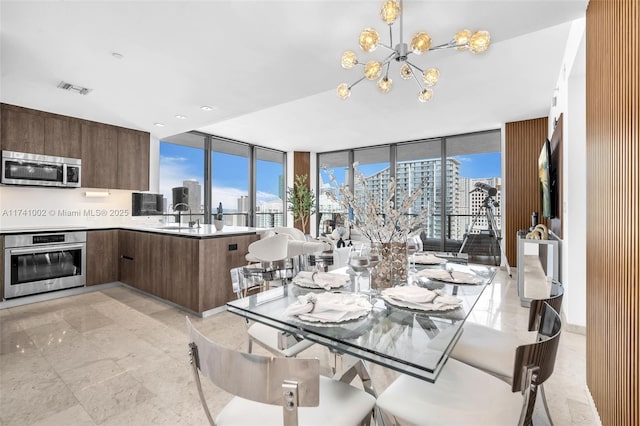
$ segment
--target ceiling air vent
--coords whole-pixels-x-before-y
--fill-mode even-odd
[[[82,95],[86,95],[93,90],[88,88],[78,86],[62,81],[58,84],[58,86],[57,87],[64,90],[70,91],[74,91]]]

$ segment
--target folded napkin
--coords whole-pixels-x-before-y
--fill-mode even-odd
[[[458,307],[462,300],[454,296],[444,294],[438,291],[432,291],[421,287],[409,286],[403,286],[385,289],[381,292],[383,298],[392,304],[399,304],[409,308],[430,311],[450,310]]]
[[[321,293],[317,294],[309,294],[298,296],[298,301],[287,308],[286,313],[289,316],[296,316],[300,319],[308,321],[329,322],[339,322],[358,318],[367,314],[372,310],[372,305],[364,298],[352,293]]]
[[[446,263],[446,260],[438,257],[430,253],[419,253],[414,255],[414,262],[417,264],[422,264],[429,265]]]
[[[484,284],[485,280],[482,278],[475,275],[459,271],[450,271],[438,269],[425,269],[418,272],[416,275],[447,282],[461,284]]]
[[[343,287],[345,285],[350,281],[350,277],[345,275],[323,272],[319,272],[315,273],[315,277],[313,277],[314,272],[308,271],[301,271],[293,278],[292,282],[303,287],[316,288],[322,288],[326,290]]]

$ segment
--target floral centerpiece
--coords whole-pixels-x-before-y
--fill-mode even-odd
[[[372,286],[383,287],[406,281],[407,275],[407,263],[406,243],[408,235],[422,228],[429,211],[424,208],[416,208],[417,202],[423,194],[424,184],[417,185],[416,189],[410,193],[404,189],[398,191],[395,179],[391,177],[381,197],[375,197],[375,193],[368,190],[365,176],[358,169],[357,161],[353,166],[355,188],[362,188],[354,195],[346,184],[338,184],[332,171],[326,169],[332,188],[325,194],[352,216],[352,223],[373,246],[378,247],[380,251],[382,259],[372,273]],[[396,199],[401,201],[396,205]]]

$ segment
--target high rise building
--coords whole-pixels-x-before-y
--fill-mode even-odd
[[[189,179],[187,180],[183,180],[183,186],[188,188],[188,193],[189,195],[188,200],[188,204],[190,208],[192,213],[202,213],[203,210],[202,205],[202,189],[201,185],[199,181],[195,179]]]
[[[398,162],[396,166],[396,189],[398,194],[395,205],[400,205],[402,201],[402,193],[411,194],[419,188],[423,190],[421,197],[417,198],[411,207],[409,213],[418,214],[427,208],[428,212],[424,226],[424,230],[429,238],[440,238],[443,226],[453,235],[458,235],[458,222],[452,220],[442,225],[441,212],[444,207],[445,214],[456,214],[460,201],[460,161],[455,158],[447,158],[445,162],[446,187],[445,204],[442,203],[441,184],[442,164],[440,159],[415,160]],[[380,211],[384,203],[389,197],[388,187],[390,180],[390,169],[386,168],[365,179],[366,195],[361,186],[356,186],[355,196],[362,200],[365,196],[372,197],[377,203]]]

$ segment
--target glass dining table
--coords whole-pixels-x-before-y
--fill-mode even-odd
[[[325,323],[309,322],[287,315],[287,310],[292,304],[299,303],[299,296],[326,291],[306,288],[291,283],[226,303],[228,311],[279,330],[320,344],[339,354],[348,354],[360,360],[367,361],[434,383],[463,330],[462,326],[486,287],[492,283],[497,268],[474,264],[447,263],[442,265],[418,266],[420,271],[417,275],[410,276],[408,285],[428,288],[444,295],[455,296],[461,301],[455,309],[443,311],[422,310],[391,303],[378,292],[371,292],[362,294],[373,306],[371,311],[364,317],[337,323]],[[457,280],[450,281],[428,278],[434,272],[445,271],[462,276],[473,276],[473,284],[466,284]],[[349,284],[333,292],[353,292],[353,276]],[[339,274],[348,274],[346,267],[332,272]],[[362,281],[369,281],[363,276]]]

